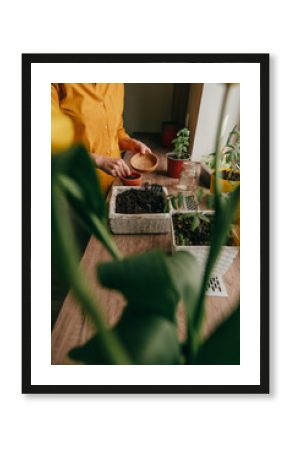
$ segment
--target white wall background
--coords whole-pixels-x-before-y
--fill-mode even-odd
[[[288,147],[289,107],[288,83],[290,78],[288,6],[287,2],[265,2],[261,18],[261,4],[249,0],[239,3],[236,13],[230,0],[194,2],[183,0],[166,5],[151,0],[137,6],[128,0],[93,4],[85,0],[80,4],[55,1],[44,3],[28,0],[24,2],[7,2],[2,6],[0,36],[2,44],[1,103],[2,176],[1,183],[3,219],[1,223],[1,292],[2,318],[0,330],[1,344],[1,447],[6,449],[78,450],[82,448],[141,450],[199,448],[205,450],[231,450],[289,448],[289,427],[290,373],[289,352],[290,330],[289,324],[290,304],[286,282],[289,278],[288,222],[285,218],[288,190],[288,177],[281,176],[281,167],[290,167],[290,156]],[[271,69],[271,197],[272,201],[271,224],[272,241],[271,264],[272,271],[271,296],[271,395],[128,396],[79,396],[21,395],[21,357],[20,353],[21,333],[21,183],[21,52],[130,52],[134,53],[209,52],[272,52]]]
[[[192,158],[199,161],[203,156],[214,152],[215,148],[215,143],[217,130],[219,123],[222,105],[226,89],[226,85],[221,83],[205,83],[203,89],[199,113],[194,141],[193,145]],[[221,146],[225,144],[229,133],[235,125],[239,126],[240,118],[240,89],[239,85],[234,85],[229,88],[228,99],[224,117],[225,117]]]
[[[135,132],[143,131],[144,132],[160,132],[162,122],[171,119],[172,100],[174,85],[173,83],[166,83],[162,84],[154,83],[125,83],[124,123],[125,127],[129,134]]]

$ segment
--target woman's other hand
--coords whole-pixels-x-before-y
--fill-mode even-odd
[[[92,154],[91,155],[91,156],[97,167],[107,173],[115,177],[125,177],[131,174],[131,171],[123,159],[118,158],[106,157],[98,155]]]
[[[137,140],[133,140],[135,141],[135,147],[134,151],[142,154],[149,153],[151,153],[151,149],[142,142]]]
[[[129,138],[131,139],[124,139],[119,142],[120,149],[123,150],[128,150],[143,154],[148,153],[152,153],[150,148],[145,144],[142,142],[135,139]]]

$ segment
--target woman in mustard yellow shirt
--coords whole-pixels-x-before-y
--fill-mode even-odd
[[[146,145],[139,141],[131,138],[126,132],[123,126],[124,88],[124,84],[102,83],[52,83],[51,88],[52,110],[60,110],[71,118],[73,122],[75,135],[74,140],[77,142],[82,142],[90,153],[96,165],[103,191],[107,191],[116,176],[125,176],[130,174],[130,169],[121,158],[121,150],[128,150],[144,153],[151,151]]]

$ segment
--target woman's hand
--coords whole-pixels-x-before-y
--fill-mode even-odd
[[[151,149],[143,143],[140,141],[134,139],[135,145],[134,151],[143,154],[147,153],[151,153]]]
[[[122,159],[118,158],[106,157],[99,155],[91,154],[91,156],[97,167],[99,168],[108,174],[109,174],[115,177],[125,177],[131,174],[131,171],[127,165]]]
[[[135,139],[129,138],[131,139],[124,139],[118,142],[121,150],[128,150],[143,154],[147,153],[151,153],[151,149],[143,143],[142,142]]]

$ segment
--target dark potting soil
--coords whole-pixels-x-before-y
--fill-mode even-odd
[[[187,160],[190,158],[187,156],[183,156],[179,157],[178,155],[173,154],[171,157],[171,159],[178,160]]]
[[[214,216],[208,215],[205,216],[209,219],[209,222],[200,219],[199,227],[193,230],[194,218],[194,214],[189,213],[187,214],[175,214],[172,216],[175,235],[177,245],[187,246],[194,245],[192,246],[205,245],[210,245],[211,239],[213,217]],[[230,236],[225,245],[232,245],[232,240]]]
[[[211,220],[209,223],[201,220],[199,227],[192,231],[194,219],[194,214],[176,214],[172,216],[175,233],[175,236],[177,245],[210,245],[211,231],[212,225]]]
[[[125,177],[124,178],[124,179],[129,180],[134,180],[140,177],[136,175],[130,175]]]
[[[236,171],[231,171],[223,170],[222,173],[222,177],[224,180],[233,181],[240,181],[240,173]]]
[[[165,208],[165,203],[166,201],[164,193],[161,186],[157,185],[153,185],[149,187],[147,186],[141,189],[131,189],[127,190],[122,193],[118,194],[116,200],[116,212],[124,214],[139,214],[162,213]]]

